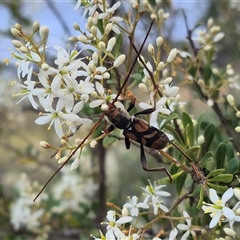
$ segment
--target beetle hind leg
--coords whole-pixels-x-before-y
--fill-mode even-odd
[[[145,154],[143,145],[140,145],[140,158],[142,167],[144,171],[155,172],[164,172],[162,171],[166,172],[166,173],[168,176],[171,183],[172,183],[173,180],[172,179],[171,175],[165,167],[153,168],[148,168],[147,163],[146,157]]]

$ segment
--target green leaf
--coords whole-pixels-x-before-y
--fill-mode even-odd
[[[181,195],[183,186],[184,186],[185,181],[187,177],[187,173],[182,171],[180,171],[181,173],[182,174],[178,176],[177,179],[173,177],[176,188],[178,195]]]
[[[204,112],[202,113],[201,114],[197,121],[196,132],[196,140],[197,142],[197,138],[200,136],[200,132],[202,120]]]
[[[206,184],[211,188],[215,189],[217,192],[223,193],[229,188],[226,186],[224,186],[213,184],[209,182]]]
[[[208,64],[204,64],[202,72],[203,74],[203,78],[206,86],[209,86],[212,73],[211,67],[212,66]]]
[[[134,73],[136,74],[132,74],[131,77],[133,80],[140,81],[142,79],[142,75],[139,73]]]
[[[225,169],[216,169],[218,170],[211,171],[207,176],[208,179],[213,176],[215,176],[221,174],[225,172]]]
[[[216,167],[218,169],[224,168],[224,162],[226,154],[226,144],[224,143],[220,143],[217,148],[215,155]]]
[[[188,145],[191,146],[193,145],[194,141],[194,132],[193,123],[191,117],[185,112],[183,112],[182,117],[182,122],[186,132],[186,136],[188,141],[189,141]]]
[[[212,141],[214,137],[215,132],[216,130],[214,124],[210,123],[209,123],[206,128],[204,132],[204,138],[205,140],[203,146],[203,151],[204,153],[208,151]]]
[[[204,188],[202,185],[201,188],[199,195],[199,198],[197,206],[198,209],[202,209],[201,208],[203,204],[204,194]]]
[[[103,36],[104,34],[103,20],[102,19],[98,19],[97,24],[98,28],[100,31]]]
[[[116,43],[114,48],[115,52],[115,56],[117,57],[121,54],[119,54],[121,51],[123,43],[123,35],[122,34],[118,34],[116,39]]]
[[[179,119],[179,115],[175,113],[173,113],[169,115],[165,120],[161,127],[162,129],[170,122],[175,119]]]
[[[206,167],[207,164],[212,163],[213,163],[213,153],[210,151],[206,153],[205,154],[199,162],[199,166],[204,167]]]
[[[229,173],[233,173],[232,174],[238,171],[239,167],[239,160],[235,158],[232,158],[228,163],[227,171],[225,172]]]
[[[231,174],[221,174],[217,175],[217,176],[213,178],[208,180],[208,182],[217,182],[230,183],[233,179],[233,175]]]
[[[106,136],[103,140],[103,145],[104,147],[108,147],[112,145],[112,144],[118,140],[117,138],[113,138],[113,137]]]

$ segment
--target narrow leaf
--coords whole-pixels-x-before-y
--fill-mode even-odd
[[[208,179],[213,176],[215,176],[221,174],[225,172],[225,169],[216,169],[218,170],[211,171],[207,176]]]
[[[218,169],[224,168],[224,162],[226,154],[226,144],[222,143],[220,143],[217,148],[215,155],[216,167]]]

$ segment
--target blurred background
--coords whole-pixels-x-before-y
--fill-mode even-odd
[[[53,131],[51,135],[45,125],[41,126],[34,124],[35,119],[39,116],[37,112],[33,110],[28,101],[24,101],[16,105],[18,99],[11,96],[19,89],[10,84],[17,79],[17,69],[15,65],[15,59],[11,59],[12,39],[10,29],[16,23],[21,24],[24,29],[31,28],[34,21],[39,21],[41,25],[49,26],[50,32],[48,46],[58,45],[66,48],[70,36],[77,35],[72,25],[76,22],[84,29],[86,20],[82,18],[82,12],[74,9],[76,1],[19,1],[1,1],[0,6],[0,36],[1,40],[0,49],[0,67],[1,71],[0,80],[0,182],[1,186],[0,197],[1,201],[0,210],[0,238],[6,237],[10,233],[14,234],[14,226],[10,224],[10,202],[14,202],[17,198],[16,187],[17,183],[27,178],[31,184],[37,181],[43,185],[59,166],[55,159],[50,156],[55,152],[45,150],[38,143],[43,140],[56,145],[60,144]],[[102,178],[96,177],[94,182],[83,182],[92,193],[88,196],[95,200],[93,208],[97,208],[97,214],[92,217],[95,223],[100,222],[104,219],[106,210],[105,202],[111,200],[118,202],[126,201],[127,196],[141,191],[141,186],[147,185],[147,179],[155,180],[159,178],[159,173],[147,173],[142,170],[139,162],[140,152],[138,148],[134,146],[127,152],[123,141],[118,141],[108,149],[93,149],[90,157],[86,154],[83,168],[75,173],[78,177],[101,172]],[[233,1],[205,1],[164,1],[162,5],[166,12],[171,14],[164,27],[163,37],[168,40],[170,46],[184,49],[188,44],[186,38],[187,32],[182,12],[184,9],[190,29],[201,23],[206,23],[210,16],[216,24],[220,26],[225,35],[224,39],[221,43],[221,48],[216,59],[216,64],[224,66],[231,62],[236,72],[238,72],[240,44],[239,40],[240,30],[240,4]],[[187,107],[191,108],[202,103],[185,93],[182,101],[187,101]],[[65,234],[60,233],[61,239],[74,239],[75,231]],[[61,173],[50,184],[46,191],[61,182]],[[11,61],[7,67],[3,62],[7,57]],[[122,7],[127,9],[129,4],[122,0]],[[150,163],[155,164],[151,156],[147,155]],[[101,161],[105,162],[106,168],[101,169]],[[82,212],[83,216],[87,215],[91,216],[91,212]],[[76,190],[84,194],[85,188]],[[26,237],[24,230],[19,236]],[[75,226],[70,219],[68,224]],[[64,230],[66,221],[62,221]],[[108,1],[112,6],[115,1]],[[107,187],[103,189],[103,182]],[[57,234],[53,237],[57,239]]]

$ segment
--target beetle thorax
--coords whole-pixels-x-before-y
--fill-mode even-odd
[[[118,108],[115,106],[114,106],[106,112],[106,115],[111,123],[117,128],[121,129],[125,129],[129,127],[131,125],[132,119],[128,112],[124,109]]]

